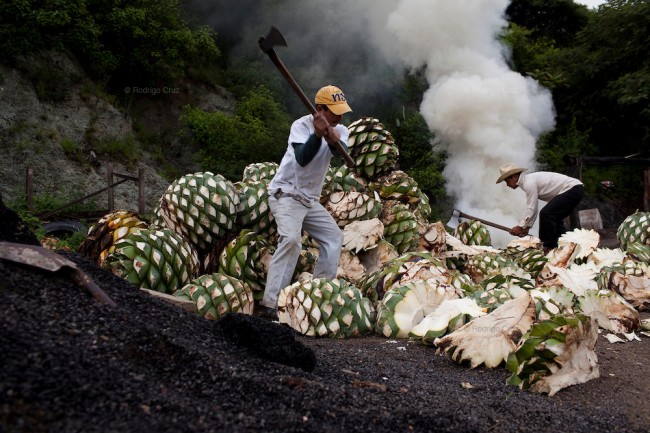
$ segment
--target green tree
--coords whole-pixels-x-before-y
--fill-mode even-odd
[[[612,0],[600,8],[586,27],[578,34],[575,45],[558,55],[558,64],[568,81],[568,87],[561,92],[554,93],[559,123],[568,124],[574,116],[585,130],[591,130],[590,139],[596,146],[600,155],[623,156],[647,149],[650,137],[650,111],[648,102],[650,94],[650,2],[637,0]]]
[[[512,0],[506,10],[508,21],[531,31],[535,39],[544,39],[552,41],[559,46],[566,46],[571,45],[576,35],[588,22],[589,13],[586,7],[576,3],[572,0]]]
[[[246,165],[255,162],[278,162],[286,148],[290,119],[280,104],[274,101],[269,91],[264,88],[259,88],[241,101],[234,116],[219,112],[206,112],[197,108],[187,107],[182,118],[183,126],[181,134],[184,139],[191,141],[191,146],[199,148],[198,157],[202,169],[222,175],[232,181],[240,181]]]
[[[209,62],[219,55],[215,40],[215,33],[209,27],[190,28],[188,19],[181,11],[178,0],[159,0],[155,2],[144,0],[129,1],[128,0],[93,2],[90,10],[101,31],[98,37],[100,46],[110,53],[114,67],[107,70],[94,70],[99,75],[109,76],[109,83],[113,89],[120,90],[124,86],[170,86],[173,80],[184,76],[191,62]],[[90,63],[96,60],[96,50],[89,51],[81,49],[79,55]]]
[[[0,3],[0,54],[7,60],[45,50],[68,50],[77,56],[86,70],[95,78],[108,82],[112,89],[120,91],[126,86],[141,86],[172,85],[170,81],[185,76],[190,64],[212,62],[219,55],[215,33],[208,27],[191,28],[189,20],[183,13],[179,5],[179,0],[158,0],[154,2],[143,0],[128,1],[124,0],[7,0]]]
[[[555,130],[544,135],[539,141],[537,151],[536,159],[544,165],[546,169],[553,171],[563,172],[568,164],[581,156],[594,154],[595,150],[589,138],[590,131],[582,131],[578,126],[575,117],[568,127],[563,126]]]
[[[512,69],[524,75],[530,76],[539,82],[543,86],[549,89],[553,89],[561,86],[566,86],[566,79],[558,67],[556,60],[557,56],[560,51],[556,46],[555,41],[544,36],[540,37],[535,37],[532,31],[515,23],[511,23],[508,28],[501,36],[501,40],[509,47],[511,52],[510,61]]]

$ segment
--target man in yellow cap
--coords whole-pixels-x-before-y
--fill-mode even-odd
[[[519,167],[512,163],[500,167],[500,175],[496,183],[506,182],[507,186],[513,189],[520,187],[526,194],[527,211],[519,224],[511,229],[510,234],[517,236],[525,236],[533,225],[537,217],[538,205],[538,199],[547,202],[540,212],[539,237],[543,244],[545,255],[550,250],[557,247],[559,238],[566,230],[562,221],[571,213],[584,197],[584,185],[577,179],[561,174],[553,172],[546,172],[524,173],[528,169]]]
[[[290,131],[287,149],[278,169],[268,188],[270,209],[278,228],[279,242],[271,261],[267,277],[264,295],[256,311],[257,315],[271,319],[277,319],[277,301],[280,291],[290,284],[302,247],[301,238],[303,229],[319,244],[319,256],[314,269],[314,278],[335,279],[343,238],[342,232],[330,214],[320,203],[320,197],[324,181],[332,155],[339,155],[334,144],[339,140],[347,150],[348,128],[340,124],[343,115],[352,111],[343,92],[337,87],[329,85],[322,88],[316,93],[315,102],[316,114],[304,116],[293,122]]]

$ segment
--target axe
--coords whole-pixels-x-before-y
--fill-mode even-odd
[[[267,54],[278,69],[282,74],[304,105],[312,115],[316,113],[316,109],[310,100],[303,91],[278,56],[273,47],[276,46],[288,46],[284,38],[277,28],[272,26],[266,38],[261,36],[258,42],[263,52]],[[346,151],[344,146],[340,141],[336,141],[335,146],[340,155],[342,155],[348,167],[352,168],[356,166],[355,162]]]
[[[464,218],[478,221],[483,223],[489,226],[509,232],[511,229],[507,227],[488,221],[466,214],[459,210],[454,209],[451,218],[447,224],[450,228],[456,229],[459,223],[459,218]]]

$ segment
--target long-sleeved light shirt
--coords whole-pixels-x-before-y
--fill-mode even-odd
[[[319,200],[325,178],[333,151],[324,138],[318,138],[314,136],[313,115],[309,114],[297,119],[292,125],[289,136],[287,150],[275,175],[269,185],[268,189],[270,196],[279,190],[285,193],[294,196],[304,204],[308,205]],[[334,127],[340,133],[340,141],[347,147],[349,132],[346,126],[339,124]],[[309,144],[310,149],[306,149],[306,154],[297,159],[296,146]]]
[[[565,175],[553,172],[541,172],[529,173],[521,172],[517,185],[526,193],[526,200],[527,208],[524,216],[518,224],[523,228],[527,228],[532,227],[537,218],[538,210],[538,199],[546,202],[576,186],[583,184],[579,180]]]

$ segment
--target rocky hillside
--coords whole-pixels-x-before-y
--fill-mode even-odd
[[[114,173],[136,176],[141,167],[145,174],[145,186],[146,212],[151,212],[159,197],[173,179],[174,174],[194,171],[199,169],[190,150],[182,149],[177,137],[180,116],[184,105],[191,104],[206,110],[232,111],[235,100],[224,91],[219,92],[189,83],[179,83],[177,87],[125,88],[130,97],[125,108],[99,90],[73,58],[61,53],[47,53],[36,57],[20,60],[14,68],[0,64],[0,192],[6,203],[24,196],[27,167],[34,168],[33,195],[44,197],[58,197],[68,202],[106,187],[108,163],[112,163]],[[133,181],[115,187],[115,205],[117,209],[137,210],[138,186]],[[142,136],[164,141],[165,157],[173,156],[172,163],[164,163],[159,154],[156,158],[146,151],[147,147],[141,140]],[[103,193],[91,198],[99,209],[107,209],[107,194]]]

